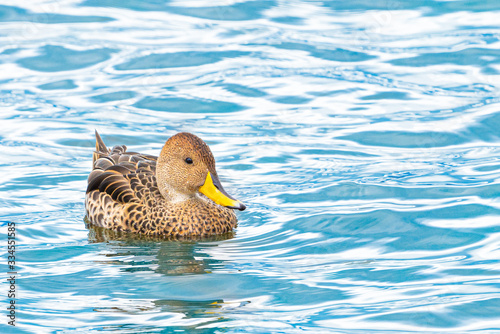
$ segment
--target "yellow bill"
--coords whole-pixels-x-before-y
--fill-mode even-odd
[[[241,202],[233,198],[226,193],[216,175],[212,178],[211,172],[208,172],[205,182],[199,189],[200,192],[216,203],[222,206],[227,207],[232,209],[245,210],[246,206]]]

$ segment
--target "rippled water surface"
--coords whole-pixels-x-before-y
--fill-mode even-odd
[[[3,246],[7,238],[7,223],[14,222],[17,228],[17,327],[7,325],[6,309],[8,284],[3,283],[0,332],[25,333],[170,333],[249,333],[486,332],[500,332],[500,2],[494,1],[244,1],[73,0],[16,2],[2,0],[0,4],[0,192]],[[84,195],[94,147],[94,128],[109,146],[124,144],[135,150],[157,155],[166,139],[178,131],[192,131],[211,145],[225,189],[248,205],[248,210],[239,213],[239,227],[232,238],[187,242],[150,240],[113,236],[105,231],[85,228]],[[5,245],[1,265],[4,278],[8,272]]]

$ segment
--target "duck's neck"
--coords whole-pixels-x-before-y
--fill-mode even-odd
[[[180,193],[174,190],[171,186],[167,185],[162,185],[164,186],[159,187],[161,195],[168,201],[172,203],[183,202],[189,200],[193,198],[193,196],[186,194]]]

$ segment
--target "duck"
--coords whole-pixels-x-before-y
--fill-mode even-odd
[[[186,132],[177,133],[167,140],[158,156],[127,151],[126,145],[117,145],[111,148],[107,147],[97,131],[95,131],[96,145],[93,154],[93,166],[88,178],[85,199],[86,220],[89,224],[120,232],[128,232],[146,235],[182,238],[215,236],[233,232],[237,225],[237,217],[234,210],[246,210],[245,204],[229,195],[224,189],[217,174],[214,157],[208,145],[196,135]]]

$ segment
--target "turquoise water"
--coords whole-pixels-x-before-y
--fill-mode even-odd
[[[12,5],[13,1],[0,1],[0,186],[3,277],[7,277],[7,223],[16,223],[17,327],[7,325],[7,285],[3,278],[0,333],[171,333],[247,333],[500,332],[500,48],[499,1],[236,1],[42,0]],[[225,190],[246,203],[249,209],[239,214],[240,224],[233,238],[192,242],[175,242],[118,237],[85,227],[84,197],[94,144],[94,129],[98,130],[108,145],[125,144],[134,150],[157,155],[167,137],[182,130],[197,134],[211,146]]]

